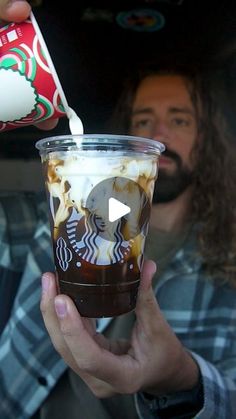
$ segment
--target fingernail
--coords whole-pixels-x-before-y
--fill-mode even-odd
[[[46,293],[48,291],[50,284],[50,279],[48,275],[47,274],[43,274],[42,279],[42,289],[43,293]]]
[[[58,317],[60,318],[64,318],[67,314],[67,308],[66,303],[62,300],[64,299],[58,298],[56,298],[55,301],[55,309]]]

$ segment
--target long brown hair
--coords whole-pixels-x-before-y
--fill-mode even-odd
[[[132,107],[136,91],[140,83],[144,78],[154,74],[165,75],[179,75],[184,78],[196,113],[198,132],[204,140],[197,142],[191,154],[196,163],[191,216],[193,222],[200,224],[199,237],[200,251],[204,259],[205,265],[212,273],[224,272],[226,278],[230,278],[236,286],[235,257],[236,253],[235,249],[236,245],[235,214],[236,193],[235,146],[225,118],[217,100],[217,93],[212,79],[208,73],[181,64],[164,66],[149,64],[125,81],[123,90],[109,124],[109,130],[116,133],[125,134],[129,133]]]

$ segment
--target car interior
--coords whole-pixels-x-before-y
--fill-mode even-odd
[[[222,97],[222,104],[229,119],[231,129],[235,130],[236,88],[235,74],[236,64],[236,1],[230,0],[213,2],[209,0],[104,0],[97,1],[85,0],[58,3],[54,0],[32,0],[31,5],[52,59],[69,105],[74,109],[83,122],[85,133],[96,133],[103,132],[121,90],[123,80],[137,64],[143,61],[161,56],[168,55],[175,60],[183,60],[206,69],[216,78]],[[68,133],[68,118],[60,118],[58,125],[51,131],[42,131],[34,126],[29,126],[1,132],[0,150],[1,168],[8,174],[0,177],[0,189],[25,189],[32,190],[43,187],[41,176],[28,176],[31,171],[40,171],[40,162],[35,143],[38,139],[53,135]]]

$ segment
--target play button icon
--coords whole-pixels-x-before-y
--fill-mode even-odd
[[[110,222],[113,222],[128,214],[131,211],[130,207],[126,205],[114,198],[109,198],[109,204],[108,217]]]
[[[145,191],[138,183],[130,179],[123,177],[112,177],[98,183],[91,191],[86,201],[85,206],[87,212],[88,230],[92,237],[99,236],[108,241],[117,242],[121,240],[128,241],[142,233],[146,236],[148,224],[150,216],[151,206],[150,200]]]

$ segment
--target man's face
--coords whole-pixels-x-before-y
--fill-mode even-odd
[[[155,139],[164,143],[167,149],[160,158],[158,179],[153,198],[154,203],[171,201],[175,199],[192,183],[193,167],[190,156],[192,149],[197,137],[197,124],[195,111],[187,88],[183,77],[176,75],[154,75],[146,78],[142,81],[137,90],[133,106],[131,126],[131,135],[141,136]]]

